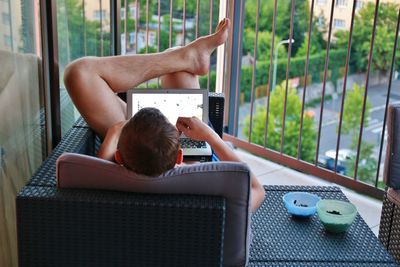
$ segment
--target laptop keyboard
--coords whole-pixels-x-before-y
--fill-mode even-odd
[[[204,141],[196,141],[189,138],[181,138],[180,141],[181,148],[206,148],[206,142]]]

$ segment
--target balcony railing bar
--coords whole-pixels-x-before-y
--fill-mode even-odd
[[[111,9],[110,15],[111,37],[110,35],[111,43],[111,55],[120,55],[121,53],[121,31],[120,27],[121,23],[121,0],[111,0],[110,3],[110,11]],[[86,37],[85,39],[85,56],[86,54]]]
[[[186,0],[183,0],[183,21],[182,36],[183,36],[182,41],[182,46],[186,45],[185,44],[185,36],[186,32],[185,34],[186,22]]]
[[[270,101],[271,83],[272,69],[271,67],[273,63],[273,57],[275,46],[274,47],[275,41],[276,22],[277,6],[277,0],[275,0],[274,3],[273,17],[272,34],[272,38],[270,54],[270,66],[268,76],[267,100],[266,114],[266,118],[264,130],[264,147],[268,146],[267,145],[267,138],[268,132],[267,134],[268,129],[269,111]]]
[[[321,131],[323,116],[324,102],[326,86],[326,82],[329,63],[329,52],[330,48],[332,31],[333,19],[335,3],[335,0],[332,0],[330,14],[330,18],[328,32],[328,37],[326,49],[325,62],[323,78],[323,83],[321,99],[320,106],[320,114],[318,130],[317,137],[316,151],[315,158],[315,165],[316,167],[318,163],[319,149],[320,143]]]
[[[389,104],[389,101],[391,93],[392,83],[393,74],[394,70],[394,63],[396,59],[396,52],[397,48],[399,31],[400,17],[400,8],[398,12],[398,17],[395,36],[394,45],[393,49],[391,66],[390,71],[388,84],[388,88],[386,102],[386,108]],[[379,173],[382,154],[382,150],[384,141],[385,131],[387,116],[387,108],[385,109],[381,138],[379,154],[378,158],[377,171],[375,183],[375,187],[379,186],[378,185]]]
[[[308,74],[309,59],[311,43],[312,25],[313,21],[314,5],[314,0],[311,1],[310,12],[309,24],[308,33],[308,38],[307,49],[305,66],[304,75],[304,85],[302,99],[302,103],[300,119],[300,125],[298,143],[298,148],[297,159],[299,160],[301,156],[301,146],[302,138],[303,124],[303,120],[305,104],[305,99],[307,86]]]
[[[251,100],[250,113],[249,134],[248,141],[251,142],[252,131],[252,127],[254,102],[254,89],[255,77],[257,56],[258,36],[259,25],[260,5],[260,0],[258,0],[256,12],[256,18],[255,33],[255,37],[253,53],[252,71],[251,93]]]
[[[354,24],[354,20],[357,1],[355,0],[353,2],[352,11],[352,15],[350,25],[348,40],[348,44],[347,49],[345,65],[344,76],[342,95],[341,102],[339,119],[338,132],[336,148],[336,154],[335,158],[334,171],[337,172],[337,167],[339,151],[341,140],[341,133],[343,118],[344,107],[346,91],[347,83],[347,79],[349,67],[352,38]]]
[[[236,67],[236,75],[235,80],[236,78],[235,85],[235,107],[234,118],[233,133],[237,134],[238,120],[237,116],[238,114],[238,104],[239,92],[240,74],[239,76],[241,64],[237,64]],[[243,8],[240,8],[239,17],[239,23],[240,27],[243,27],[243,13],[244,6],[243,1],[245,0],[240,0],[240,6],[243,7]],[[241,53],[241,43],[238,47],[237,52],[238,63],[240,63]],[[243,31],[241,28],[238,32],[238,40],[241,40]]]
[[[290,66],[290,61],[292,44],[293,36],[293,23],[295,7],[295,0],[291,0],[291,7],[290,28],[290,34],[288,46],[288,57],[286,71],[286,81],[285,94],[283,111],[282,118],[282,128],[281,135],[280,152],[282,155],[283,151],[284,144],[285,126],[286,113],[287,103],[288,85]]]
[[[312,164],[281,153],[279,151],[275,151],[256,144],[251,144],[246,141],[248,140],[243,140],[237,137],[228,134],[224,134],[224,140],[231,142],[235,146],[250,152],[250,153],[266,158],[270,160],[297,170],[308,174],[316,176],[328,181],[345,186],[345,187],[350,188],[377,198],[381,199],[383,195],[383,191],[375,187],[369,185],[362,182],[353,180],[324,168],[317,168]]]
[[[172,31],[173,23],[172,25],[173,21],[172,19],[173,15],[173,0],[170,0],[170,23],[169,27],[170,25],[169,34],[169,46],[171,49],[172,45]]]
[[[103,23],[102,0],[99,0],[100,19],[100,55],[103,56],[104,54],[103,40],[104,38],[103,27]]]
[[[196,20],[195,33],[195,37],[197,40],[199,32],[198,26],[199,24],[199,7],[200,3],[199,0],[197,0],[196,7]]]
[[[158,0],[158,19],[157,36],[157,52],[160,52],[160,45],[161,33],[160,28],[161,30],[161,18],[160,20],[161,14],[161,0]],[[160,79],[161,78],[157,77],[157,86],[160,87]]]
[[[139,19],[138,21],[139,15],[138,17],[139,9],[139,1],[136,1],[136,5],[135,18],[135,52],[137,55],[138,51],[138,25]],[[127,1],[129,0],[125,0]]]
[[[210,0],[209,3],[210,10],[209,13],[209,34],[212,34],[213,29],[212,28],[213,11],[213,0]],[[209,91],[210,87],[210,65],[209,67],[207,79],[207,88]],[[211,65],[211,62],[210,63]]]
[[[85,13],[86,15],[85,8],[85,0],[83,0],[82,3],[82,16],[83,32],[83,38],[84,50],[84,54],[87,55],[87,43],[86,39],[87,41],[86,26],[86,18]]]
[[[360,148],[363,135],[363,131],[365,115],[366,102],[368,94],[369,79],[371,66],[372,58],[376,29],[377,20],[379,8],[379,0],[376,0],[376,4],[375,9],[373,26],[372,30],[372,34],[368,59],[367,67],[367,71],[365,87],[363,104],[362,108],[362,112],[360,126],[359,138],[358,140],[357,151],[355,167],[354,174],[354,180],[357,180],[357,174],[359,161],[360,153]]]
[[[150,1],[146,0],[146,50],[145,48],[146,54],[148,53],[148,49],[149,35],[149,2]]]

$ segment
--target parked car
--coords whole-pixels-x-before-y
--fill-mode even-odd
[[[350,149],[339,149],[338,154],[338,160],[345,162],[356,156],[356,152]],[[327,156],[334,159],[336,158],[336,150],[329,150],[325,152],[325,156]]]
[[[334,171],[335,167],[335,159],[331,157],[324,155],[319,155],[318,160],[318,166]],[[338,160],[336,170],[337,173],[344,175],[346,174],[346,167],[344,163],[340,160]]]

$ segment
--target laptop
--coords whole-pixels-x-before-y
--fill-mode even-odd
[[[190,117],[195,116],[207,124],[208,124],[208,110],[209,106],[208,97],[208,91],[205,89],[150,89],[137,88],[128,90],[127,95],[127,110],[128,118],[130,118],[136,114],[139,110],[145,107],[153,107],[159,109],[167,118],[171,124],[176,125],[177,117]],[[196,141],[189,138],[182,134],[180,137],[181,147],[183,151],[184,160],[210,161],[212,156],[212,151],[210,146],[207,142],[201,141]]]

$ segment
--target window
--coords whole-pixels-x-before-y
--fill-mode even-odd
[[[334,28],[337,29],[341,29],[345,28],[345,24],[346,25],[344,20],[338,19],[334,19]]]
[[[42,76],[43,70],[40,63],[44,61],[41,57],[41,40],[39,6],[39,0],[0,0],[0,88],[0,186],[1,190],[0,211],[0,245],[2,252],[0,252],[0,266],[18,266],[17,247],[17,236],[15,224],[15,196],[21,188],[39,167],[47,153],[46,130],[46,124],[44,108],[44,90],[40,81]]]
[[[10,14],[4,13],[3,11],[2,16],[2,21],[3,25],[7,25],[7,26],[11,24],[11,19]]]
[[[320,5],[326,5],[326,0],[317,0],[317,4]]]
[[[94,10],[93,17],[94,20],[100,20],[102,19],[103,21],[106,17],[106,10]]]
[[[125,8],[123,7],[121,7],[120,12],[120,19],[123,20],[125,19]]]
[[[336,6],[339,7],[343,8],[347,6],[347,0],[336,0]]]
[[[364,3],[362,1],[358,0],[356,2],[356,10],[358,10],[362,8]]]
[[[132,19],[136,19],[136,12],[137,8],[136,10],[136,5],[131,5],[130,8],[130,16]]]
[[[6,34],[3,35],[4,45],[7,46],[5,47],[12,48],[12,39],[10,35]]]
[[[320,27],[324,27],[325,25],[325,17],[322,15],[318,17],[318,26]]]
[[[61,131],[63,136],[68,131],[76,120],[81,116],[73,104],[69,96],[63,83],[64,70],[68,63],[78,58],[86,56],[108,56],[111,54],[110,29],[110,18],[108,17],[110,13],[110,1],[86,1],[85,12],[84,12],[81,0],[77,1],[65,0],[57,0],[58,47],[60,88]]]

